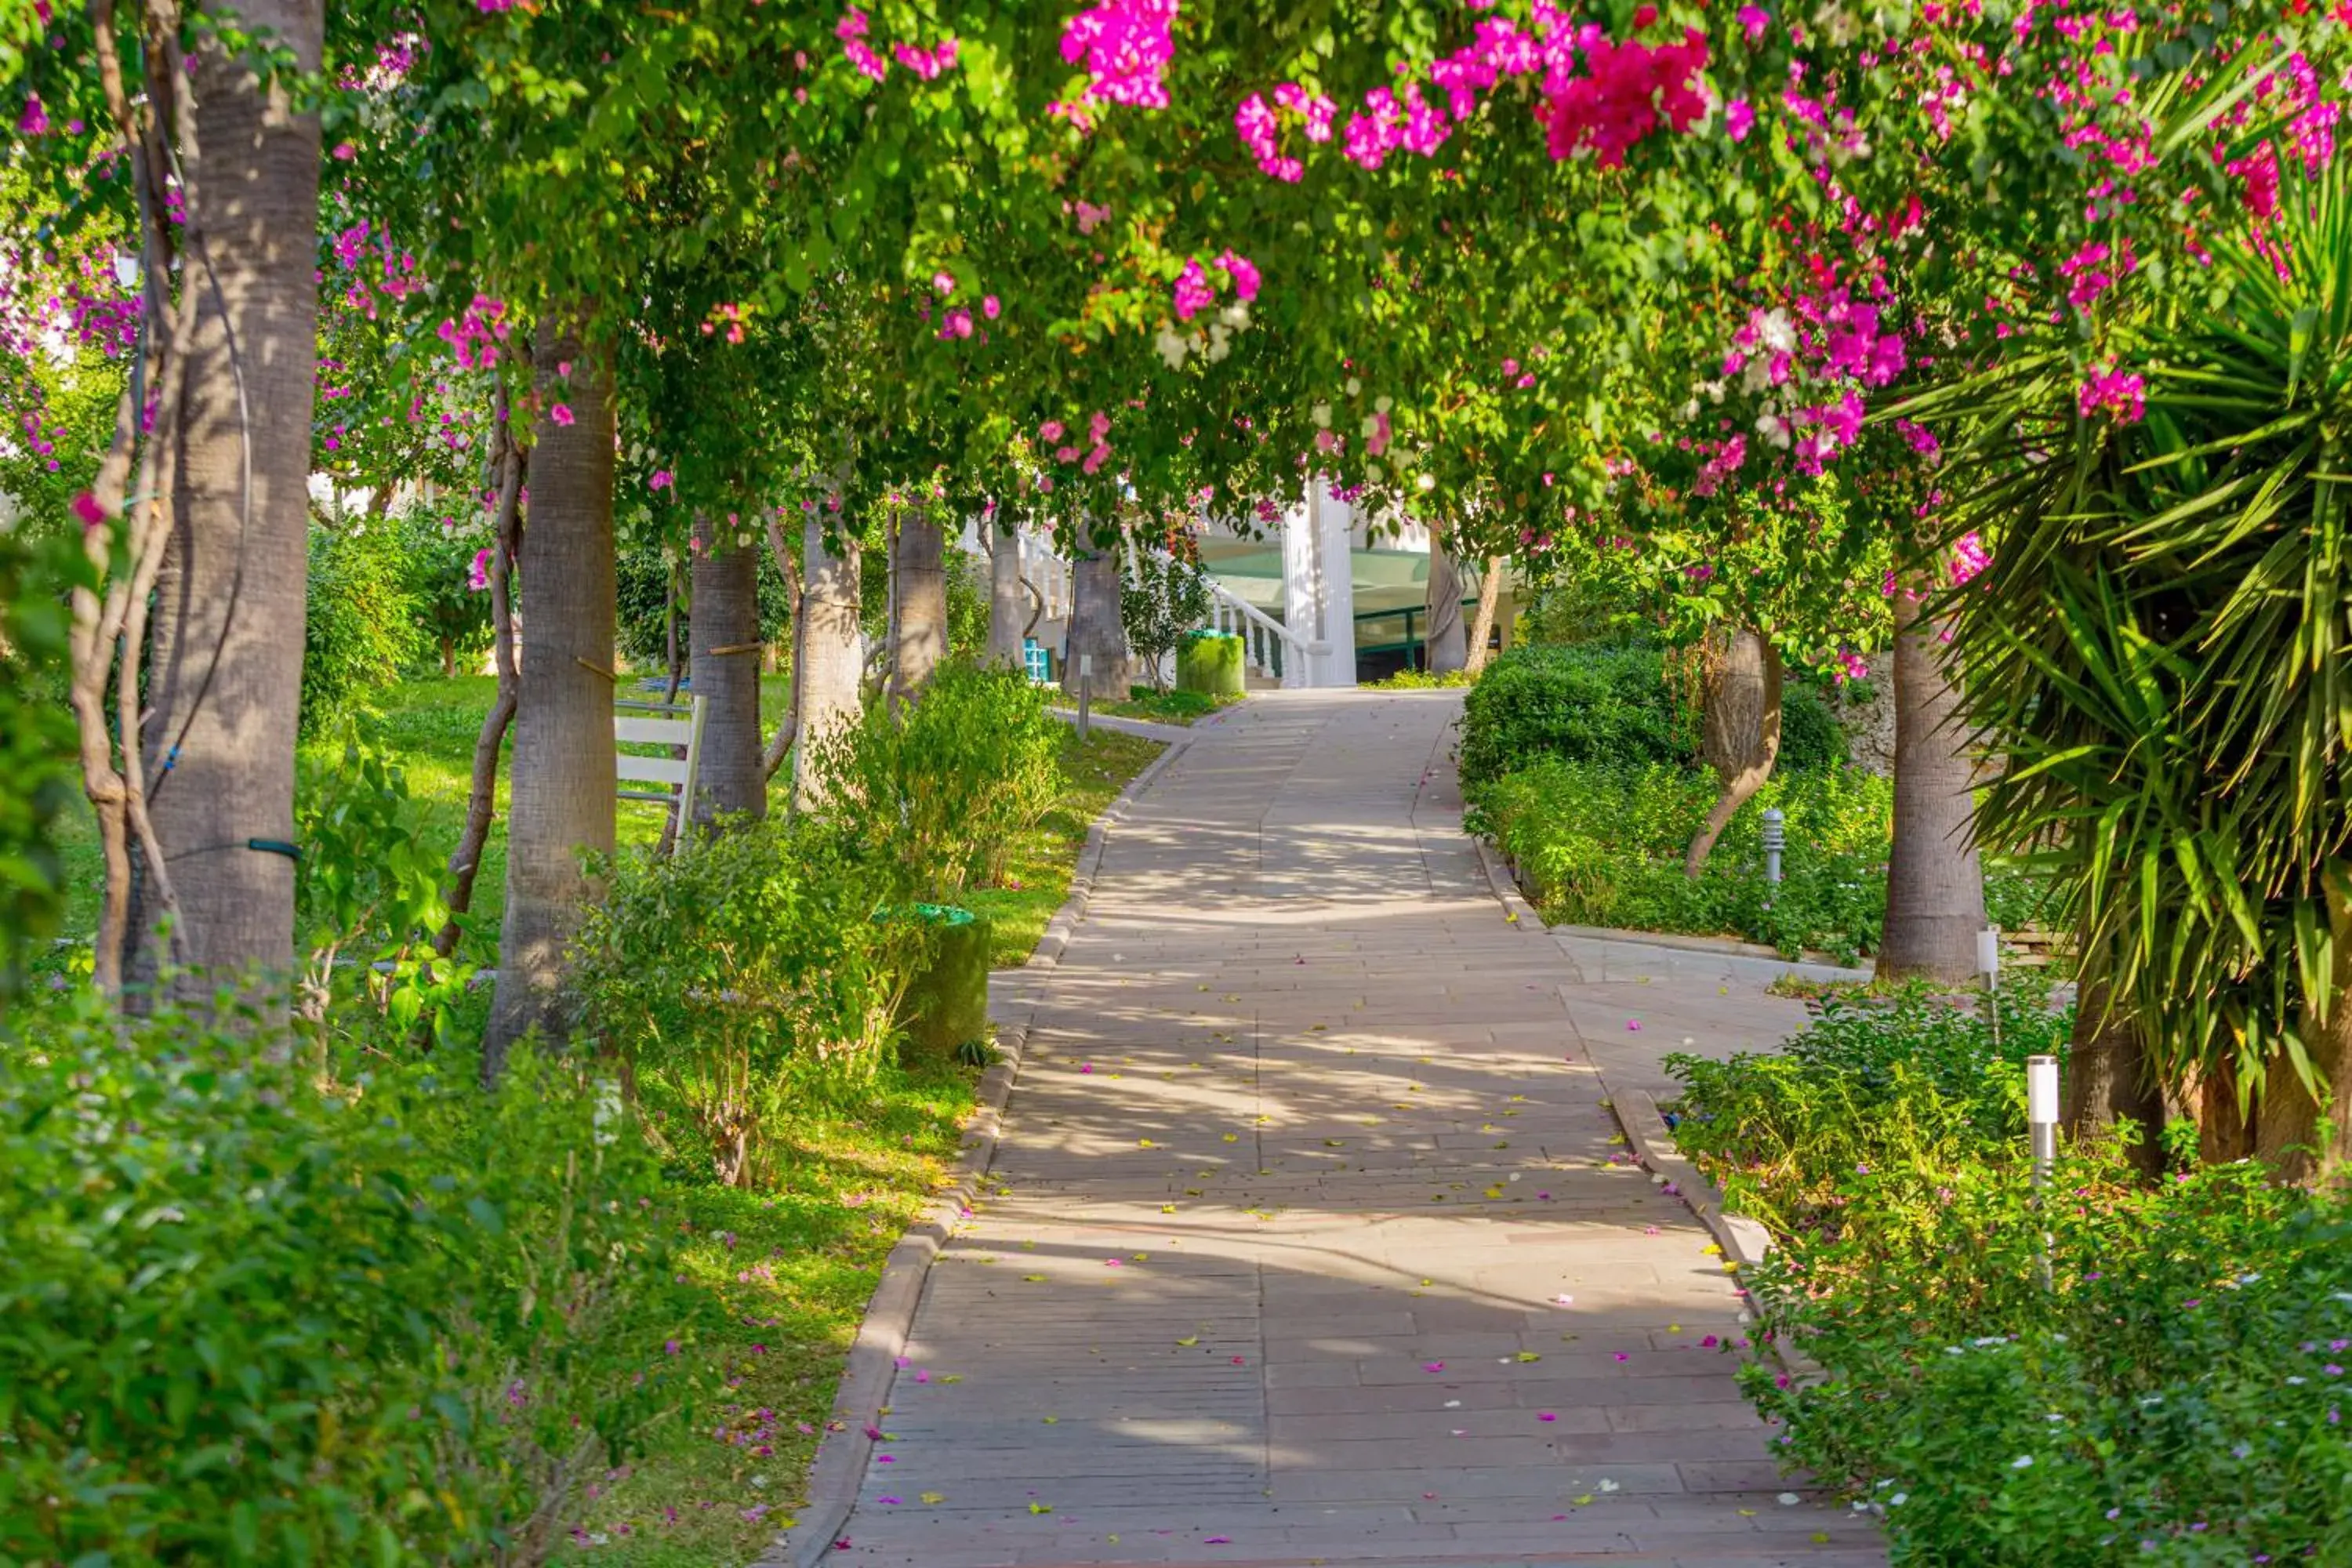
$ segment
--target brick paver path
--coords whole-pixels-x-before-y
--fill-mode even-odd
[[[1885,1560],[1868,1523],[1811,1499],[1785,1505],[1764,1429],[1734,1388],[1735,1358],[1706,1345],[1741,1333],[1739,1299],[1690,1213],[1633,1168],[1570,1020],[1562,984],[1582,979],[1552,938],[1506,923],[1463,837],[1447,752],[1460,703],[1449,693],[1261,698],[1201,733],[1110,841],[1091,910],[1056,968],[1012,1005],[1037,1013],[993,1174],[1000,1185],[932,1268],[880,1444],[835,1563],[950,1568],[1143,1563],[1252,1564],[1875,1564]]]

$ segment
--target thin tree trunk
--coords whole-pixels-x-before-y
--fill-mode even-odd
[[[785,648],[794,648],[802,620],[802,585],[799,563],[793,556],[780,515],[771,510],[765,521],[764,530],[771,554],[784,581],[786,600],[791,608],[791,621],[785,631]],[[761,773],[763,789],[791,754],[797,729],[800,708],[799,658],[794,655],[789,656],[788,706],[761,753]]]
[[[1444,546],[1441,530],[1433,525],[1430,531],[1428,575],[1425,594],[1424,670],[1436,676],[1456,672],[1465,668],[1467,655],[1461,611],[1462,584],[1455,561]]]
[[[498,394],[496,437],[503,449],[500,487],[488,575],[492,612],[492,652],[497,676],[496,697],[478,734],[473,755],[467,815],[461,837],[447,863],[452,886],[447,900],[450,916],[434,940],[434,951],[446,958],[454,952],[462,933],[458,917],[470,912],[474,889],[494,817],[496,789],[501,749],[519,701],[519,672],[514,634],[512,569],[520,532],[520,498],[526,478],[527,455],[512,437],[509,403],[502,384]]]
[[[1875,968],[1881,980],[1917,975],[1949,984],[1966,983],[1976,972],[1976,936],[1986,925],[1981,864],[1972,828],[1972,764],[1958,718],[1959,694],[1949,676],[1938,624],[1922,615],[1919,600],[1907,591],[1895,595],[1895,697],[1896,719],[1893,784],[1893,822],[1885,932]]]
[[[1084,550],[1073,563],[1072,602],[1068,625],[1068,650],[1063,675],[1064,690],[1075,700],[1083,685],[1090,689],[1092,701],[1125,700],[1129,695],[1129,654],[1120,613],[1121,578],[1118,555],[1111,550]],[[1090,658],[1092,674],[1082,678],[1080,670]]]
[[[1475,677],[1482,672],[1490,657],[1488,645],[1492,638],[1499,606],[1499,596],[1507,569],[1507,556],[1496,555],[1486,558],[1481,577],[1475,616],[1470,631],[1465,666],[1465,672]]]
[[[844,536],[838,555],[827,550],[822,522],[813,514],[805,524],[803,541],[804,581],[795,661],[799,735],[794,750],[794,806],[802,812],[821,806],[826,795],[819,760],[828,739],[860,717],[863,667],[860,634],[862,592],[859,551],[855,537]]]
[[[174,994],[208,997],[220,981],[254,977],[271,1016],[281,1016],[294,963],[294,765],[302,654],[299,628],[305,603],[316,309],[315,250],[320,134],[316,114],[297,111],[294,79],[263,83],[245,56],[202,34],[186,82],[194,100],[181,147],[186,208],[180,285],[192,323],[175,420],[158,419],[159,492],[171,497],[173,543],[155,589],[147,711],[131,680],[121,713],[126,748],[145,751],[138,771],[153,783],[142,804],[137,773],[130,779],[130,810],[150,820],[183,924],[173,945],[190,967],[170,983]],[[301,72],[319,68],[324,24],[320,0],[246,0],[239,25],[269,37]],[[138,973],[154,975],[167,954],[137,908],[130,927]],[[152,913],[162,889],[152,876],[134,879],[133,902]],[[135,641],[144,606],[142,595],[125,627]]]
[[[896,530],[891,573],[893,647],[888,699],[894,706],[915,698],[947,654],[947,621],[943,533],[929,504],[919,504],[904,510]]]
[[[990,534],[992,594],[988,648],[988,661],[1015,668],[1024,668],[1024,644],[1026,606],[1024,601],[1019,534],[1007,516],[996,522]]]
[[[582,861],[582,850],[609,858],[615,845],[616,782],[614,736],[615,580],[613,505],[614,420],[609,356],[583,347],[565,330],[548,320],[541,324],[534,364],[541,406],[531,458],[531,520],[522,535],[519,574],[530,607],[531,640],[521,659],[512,758],[511,811],[499,972],[484,1046],[484,1079],[496,1083],[513,1044],[536,1027],[553,1042],[564,1033],[561,994],[564,951],[599,886]],[[569,424],[553,416],[568,408]]]
[[[2257,1099],[2254,1151],[2281,1180],[2310,1183],[2336,1174],[2352,1154],[2352,870],[2337,865],[2326,872],[2326,889],[2333,950],[2333,995],[2325,1012],[2305,1001],[2301,1024],[2306,1057],[2327,1104],[2315,1098],[2282,1055],[2273,1054]]]
[[[1741,805],[1755,796],[1770,776],[1780,744],[1783,673],[1778,647],[1754,629],[1743,626],[1731,633],[1722,660],[1708,679],[1703,723],[1703,751],[1720,781],[1720,795],[1686,852],[1685,875],[1698,877],[1713,847]]]
[[[707,515],[697,518],[695,533],[701,546],[693,556],[689,628],[693,691],[704,705],[699,787],[691,811],[694,822],[709,826],[726,816],[764,817],[766,805],[760,709],[760,639],[756,550]]]

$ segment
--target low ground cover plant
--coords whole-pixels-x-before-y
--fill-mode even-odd
[[[1471,830],[1490,837],[1515,867],[1531,900],[1547,919],[1575,924],[1745,937],[1792,957],[1811,950],[1848,963],[1876,950],[1885,924],[1885,868],[1892,826],[1892,782],[1846,765],[1838,721],[1817,693],[1793,686],[1784,696],[1782,753],[1771,777],[1736,814],[1697,878],[1686,876],[1683,857],[1719,793],[1716,778],[1696,765],[1697,721],[1669,684],[1663,655],[1650,647],[1534,647],[1511,649],[1474,686],[1466,699],[1459,753]],[[1988,914],[2007,930],[2033,923],[2044,897],[2045,879],[1998,858],[1986,867]],[[1781,883],[1765,882],[1761,815],[1769,808],[1785,814]]]
[[[1998,1048],[1987,1016],[1918,994],[1888,1007],[1832,1008],[1784,1057],[1673,1062],[1687,1089],[1675,1109],[1677,1140],[1724,1188],[1729,1207],[1766,1222],[1777,1249],[1748,1279],[1761,1332],[1811,1357],[1822,1377],[1793,1376],[1773,1359],[1743,1369],[1743,1386],[1778,1429],[1780,1456],[1883,1517],[1896,1562],[1923,1564],[2241,1563],[2352,1561],[2352,1447],[2344,1426],[2352,1343],[2352,1218],[2340,1197],[2280,1186],[2251,1161],[2142,1177],[2119,1138],[2067,1149],[2045,1197],[2032,1188],[2024,1123],[2022,1057],[2062,1047],[2069,1020],[2022,991],[2005,1005]]]

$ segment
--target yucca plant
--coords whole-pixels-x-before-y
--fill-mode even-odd
[[[1979,826],[1990,841],[2052,840],[2089,973],[2137,1025],[2151,1074],[2172,1093],[2194,1091],[2208,1154],[2261,1153],[2302,1174],[2352,1153],[2352,869],[2345,861],[2352,732],[2352,160],[2309,172],[2285,153],[2276,213],[2214,226],[2210,271],[2175,279],[2169,310],[2135,324],[2130,348],[2111,366],[2088,365],[2063,325],[1924,407],[1969,432],[1955,447],[1955,527],[1998,530],[1994,564],[1957,596],[1971,718],[2006,743],[2007,771],[1990,787]],[[2138,375],[2144,418],[2085,410],[2088,377]]]

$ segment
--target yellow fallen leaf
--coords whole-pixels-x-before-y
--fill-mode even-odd
[[[1223,1135],[1223,1141],[1228,1142],[1234,1142],[1238,1141],[1238,1133],[1228,1133]]]
[[[1032,1501],[1028,1505],[1028,1511],[1034,1515],[1039,1515],[1049,1514],[1053,1512],[1052,1505],[1040,1502]]]
[[[1150,1149],[1157,1146],[1152,1140],[1147,1138],[1138,1139],[1138,1147],[1145,1149]]]
[[[1041,1274],[1033,1274],[1023,1277],[1024,1282],[1045,1282],[1047,1277]]]
[[[1710,1243],[1702,1248],[1703,1255],[1715,1256],[1720,1255],[1722,1249],[1719,1244]]]
[[[1043,1424],[1049,1425],[1054,1425],[1058,1424],[1058,1417],[1054,1415],[1048,1415],[1042,1418]]]
[[[1540,1353],[1526,1351],[1522,1351],[1517,1354],[1517,1361],[1521,1363],[1538,1363],[1541,1359]]]
[[[1588,1506],[1592,1503],[1593,1498],[1591,1494],[1584,1494],[1571,1500],[1574,1506]]]
[[[919,1494],[920,1501],[928,1505],[935,1505],[945,1500],[945,1495],[935,1491],[927,1491]]]
[[[1177,1340],[1174,1343],[1182,1348],[1192,1348],[1199,1343],[1198,1335]]]
[[[1176,1205],[1171,1204],[1161,1205],[1160,1212],[1164,1214],[1173,1214],[1177,1212]]]
[[[940,1375],[936,1381],[944,1384],[954,1384],[962,1381],[961,1374],[950,1374]]]

